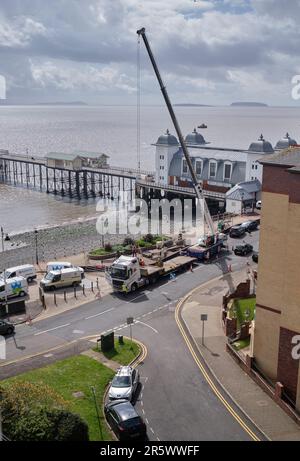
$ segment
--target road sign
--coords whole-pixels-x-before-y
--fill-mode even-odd
[[[207,314],[201,314],[202,328],[202,345],[204,345],[204,326],[206,320],[207,322],[208,316]]]
[[[134,318],[132,317],[128,317],[127,320],[127,325],[130,325],[134,323]]]

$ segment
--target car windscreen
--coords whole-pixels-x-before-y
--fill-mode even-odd
[[[127,277],[127,272],[125,267],[117,266],[112,266],[111,269],[110,275],[115,278],[122,279],[120,280],[125,280]]]
[[[130,377],[128,376],[115,376],[115,377],[112,382],[112,387],[122,388],[129,387],[130,387]]]
[[[45,277],[46,280],[52,281],[54,277],[55,276],[51,273],[48,273]]]

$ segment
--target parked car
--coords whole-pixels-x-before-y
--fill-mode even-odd
[[[256,202],[256,207],[257,209],[261,209],[262,203],[262,201],[260,200]]]
[[[0,301],[6,299],[4,298],[24,297],[29,294],[28,293],[28,287],[27,280],[23,277],[16,277],[8,279],[7,279],[5,284],[4,279],[0,279]]]
[[[258,252],[254,252],[252,256],[252,258],[253,262],[258,263],[258,256],[259,256]]]
[[[246,232],[250,232],[254,230],[257,230],[258,226],[258,222],[256,221],[247,221],[243,223],[239,226],[244,228]]]
[[[140,379],[138,370],[133,368],[129,366],[123,366],[118,369],[116,374],[111,384],[108,395],[110,400],[125,399],[131,401],[137,389]]]
[[[234,226],[230,229],[230,233],[229,234],[231,238],[242,237],[245,235],[246,231],[244,227],[241,227],[241,225],[237,225],[239,226]]]
[[[236,246],[234,251],[235,255],[245,256],[253,251],[253,246],[249,244],[243,244],[245,245],[240,245]]]
[[[25,265],[17,266],[9,268],[7,268],[1,275],[0,277],[3,281],[5,277],[5,279],[8,280],[12,278],[19,277],[24,277],[27,281],[29,283],[33,281],[37,277],[35,268],[33,265],[27,264]]]
[[[45,291],[50,290],[55,290],[56,288],[71,287],[71,286],[75,287],[80,285],[82,278],[82,272],[76,267],[72,268],[68,268],[59,270],[53,270],[47,273],[47,275],[41,280],[40,284],[41,288]]]
[[[4,336],[7,335],[11,335],[15,330],[15,326],[11,323],[4,320],[0,320],[0,335]]]
[[[117,400],[107,403],[104,410],[107,421],[111,428],[117,436],[119,440],[125,440],[136,439],[145,440],[147,436],[147,431],[146,426],[142,418],[138,414],[132,404],[127,400],[121,399],[123,400]]]

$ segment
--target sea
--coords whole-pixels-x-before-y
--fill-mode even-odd
[[[43,156],[50,151],[69,152],[76,150],[88,150],[106,153],[109,157],[109,164],[116,166],[137,167],[137,111],[135,106],[43,106],[0,106],[0,149],[6,149],[13,153]],[[175,110],[182,132],[186,135],[203,123],[207,125],[207,129],[201,130],[205,140],[215,147],[222,147],[247,149],[252,141],[257,140],[261,134],[274,145],[287,132],[300,143],[300,108],[268,107],[211,107],[177,106]],[[81,222],[97,216],[96,200],[80,201],[59,198],[36,191],[0,183],[0,224],[5,232],[15,234],[79,221]],[[174,129],[166,108],[162,106],[141,106],[140,150],[141,166],[142,170],[154,170],[155,150],[153,143],[168,129],[174,134]]]

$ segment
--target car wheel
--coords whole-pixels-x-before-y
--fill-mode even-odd
[[[28,283],[32,283],[33,282],[33,278],[31,277],[30,276],[27,280]]]
[[[7,334],[10,335],[13,333],[13,328],[11,327],[7,329]]]
[[[24,290],[20,291],[19,296],[19,297],[23,297],[27,294],[23,291]]]

